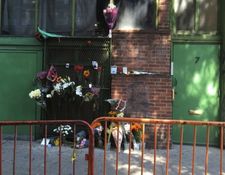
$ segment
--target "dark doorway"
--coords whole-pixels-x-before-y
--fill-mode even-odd
[[[110,83],[111,85],[110,76],[110,40],[107,38],[60,38],[60,40],[56,38],[50,38],[45,41],[45,65],[46,69],[53,65],[56,69],[59,75],[64,76],[69,76],[73,82],[74,81],[76,85],[82,85],[82,90],[83,96],[89,92],[90,88],[94,89],[94,93],[98,94],[95,98],[91,99],[84,99],[84,97],[79,97],[79,96],[74,99],[68,99],[57,97],[57,96],[51,99],[47,102],[47,109],[44,115],[46,119],[50,120],[68,120],[79,119],[87,121],[90,123],[98,116],[106,114],[108,110],[109,106],[104,100],[110,97]],[[78,66],[82,66],[83,68],[82,72],[77,73],[76,68]],[[86,69],[90,75],[85,79],[83,75]],[[93,62],[97,63],[98,69],[93,66]]]

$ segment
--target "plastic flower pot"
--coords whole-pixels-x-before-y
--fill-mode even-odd
[[[133,143],[133,146],[134,150],[140,150],[140,143]]]
[[[130,150],[129,149],[129,143],[124,143],[124,151]]]
[[[111,143],[109,143],[111,142],[107,143],[106,148],[108,150],[112,149],[111,148]]]
[[[134,150],[142,150],[142,143],[134,143],[134,144],[133,147],[134,145]],[[144,144],[144,150],[145,148],[145,142]]]

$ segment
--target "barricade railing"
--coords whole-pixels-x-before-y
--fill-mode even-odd
[[[225,173],[224,169],[223,160],[225,155],[223,151],[224,147],[224,132],[225,122],[209,121],[174,120],[160,119],[136,118],[105,117],[104,117],[100,117],[92,122],[92,127],[99,126],[100,123],[103,128],[104,152],[102,157],[102,172],[97,172],[104,175],[109,174],[129,174],[127,175],[134,174],[139,167],[138,174],[151,174],[155,175],[168,174],[195,174],[208,174],[209,170],[214,169],[211,173],[223,175]],[[125,136],[128,141],[128,149],[125,154],[120,151],[121,137],[121,132],[131,132],[135,123],[141,125],[141,131],[142,135],[141,140],[141,147],[138,153],[134,151],[134,136],[132,133]],[[191,158],[187,159],[183,152],[184,142],[184,126],[187,125],[193,126],[193,142],[189,147],[191,152],[184,152]],[[157,143],[159,135],[158,126],[164,125],[164,132],[165,156],[164,160],[160,162],[161,167],[159,169],[157,165],[159,163],[159,159],[162,159],[162,154],[160,158],[157,155],[158,150]],[[219,148],[211,148],[209,143],[210,131],[209,133],[210,127],[217,127],[219,130]],[[198,127],[205,127],[206,129],[204,146],[199,147],[196,143],[196,131]],[[174,151],[172,147],[172,128],[175,126],[180,126],[179,135],[179,143]],[[153,149],[149,150],[145,149],[146,134],[151,135],[152,145]],[[108,148],[110,140],[109,138],[112,133],[112,130],[114,130],[115,149],[113,150]],[[136,159],[139,155],[139,164],[132,165],[132,159]],[[209,153],[212,158],[210,160],[214,163],[218,163],[217,165],[209,166],[209,157]],[[177,157],[175,162],[174,155],[170,152],[173,151]],[[210,149],[215,149],[216,153],[211,152]],[[200,155],[202,159],[200,160],[199,156],[201,152],[205,153]],[[196,165],[196,163],[204,163],[200,165]],[[123,155],[124,155],[128,158],[124,159]],[[114,168],[115,173],[111,172]],[[150,125],[152,129],[148,129]],[[145,132],[147,128],[149,132]],[[217,155],[217,159],[213,157]],[[115,164],[113,168],[111,164]],[[183,167],[184,163],[187,167]],[[119,158],[122,158],[121,162]],[[151,162],[153,166],[150,166]]]
[[[79,120],[57,120],[51,121],[1,121],[0,124],[0,175],[9,174],[30,174],[28,175],[37,174],[41,174],[45,175],[56,174],[60,175],[71,174],[75,175],[77,170],[75,169],[76,165],[76,161],[72,161],[71,157],[75,148],[76,140],[77,126],[84,127],[88,133],[89,141],[87,153],[82,160],[81,167],[86,167],[83,165],[86,158],[87,162],[87,170],[82,170],[77,174],[85,174],[86,171],[88,175],[94,175],[94,165],[93,161],[94,153],[94,135],[93,130],[87,122]],[[60,127],[63,125],[68,125],[72,126],[73,133],[72,144],[69,150],[71,153],[66,156],[68,157],[63,157],[63,152],[69,151],[63,148],[62,144],[63,132],[60,128],[59,132],[59,145],[53,149],[58,149],[58,151],[54,152],[49,148],[47,143],[50,133],[50,129],[54,126]],[[36,149],[34,146],[35,143],[34,138],[35,132],[42,133],[41,139],[44,144],[40,146],[40,141]],[[22,135],[26,135],[26,140],[27,144],[25,146],[25,142],[20,143],[21,131],[21,127],[23,127]],[[66,172],[62,171],[65,165],[63,161],[67,162],[70,166],[67,166]],[[50,156],[50,154],[58,154],[54,156]],[[38,167],[33,164],[39,163]],[[33,154],[39,150],[40,152]],[[9,129],[6,127],[12,127]],[[55,169],[52,171],[49,169]],[[38,156],[41,154],[43,156]],[[72,169],[67,169],[69,167]]]
[[[58,149],[57,154],[53,159],[49,159],[49,154],[56,154],[47,145],[47,139],[49,136],[49,130],[52,126],[71,125],[73,129],[73,142],[71,148],[75,148],[76,140],[77,126],[83,125],[87,130],[89,143],[86,156],[87,164],[87,175],[102,174],[114,174],[118,175],[133,174],[152,174],[156,175],[167,174],[193,174],[206,174],[210,173],[224,175],[224,169],[224,134],[225,122],[203,121],[166,120],[162,119],[132,118],[104,117],[98,117],[90,126],[86,121],[77,120],[32,121],[4,121],[0,122],[0,174],[4,175],[6,167],[11,169],[10,173],[6,171],[9,174],[42,174],[46,175],[55,174],[63,175],[69,173],[75,175],[77,171],[75,168],[76,161],[67,161],[72,157],[67,155],[66,160],[63,154],[69,150],[65,150],[61,144],[54,148]],[[121,132],[131,132],[135,124],[140,125],[141,136],[140,139],[141,143],[138,151],[134,151],[134,135],[130,134],[126,135],[128,141],[126,147],[126,152],[121,152],[119,145],[121,141]],[[193,126],[193,144],[186,154],[190,155],[191,159],[186,160],[183,143],[184,137],[184,126],[188,125]],[[102,136],[104,141],[104,149],[94,154],[94,132],[98,122],[103,126]],[[209,143],[210,131],[210,127],[217,127],[220,135],[219,146],[216,150],[217,151],[214,156]],[[37,151],[35,147],[34,134],[37,128],[41,131],[44,142],[44,146],[39,146],[41,151],[42,157],[34,157],[33,153]],[[196,143],[196,133],[199,126],[206,126],[205,139],[205,145],[199,149]],[[180,125],[179,135],[180,135],[178,148],[173,152],[171,135],[173,126]],[[165,152],[164,159],[158,147],[159,142],[158,138],[160,134],[158,129],[162,124],[164,127],[164,135],[162,139],[164,140]],[[20,127],[26,127],[24,135],[28,136],[26,140],[28,144],[24,149],[19,148],[25,143],[20,144],[20,140],[21,134]],[[110,133],[116,141],[115,150],[108,150]],[[145,147],[145,143],[149,141],[146,138],[146,134],[151,135],[152,147],[149,152]],[[204,149],[203,159],[200,160],[203,165],[199,165],[199,159],[197,156]],[[71,170],[67,169],[63,171],[65,163],[71,163]],[[5,133],[10,133],[11,137],[9,143]],[[62,133],[60,130],[59,136],[60,144],[62,141]],[[35,170],[37,161],[39,162],[39,168]],[[174,154],[176,152],[177,160],[173,160]],[[211,165],[209,161],[213,161],[217,165]],[[83,168],[83,164],[84,158],[79,166]],[[57,169],[54,172],[49,170],[49,168]],[[84,168],[79,173],[85,174]],[[26,159],[19,159],[20,156],[28,158]],[[134,160],[140,162],[133,164]],[[210,171],[213,167],[216,171]],[[52,165],[51,162],[57,162]],[[10,130],[6,128],[10,126]],[[125,160],[123,156],[127,156]],[[5,148],[7,145],[9,148]],[[101,157],[102,161],[99,161]],[[18,169],[22,169],[20,172]]]

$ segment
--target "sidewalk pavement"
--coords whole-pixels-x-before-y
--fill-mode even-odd
[[[16,163],[15,165],[16,175],[29,175],[29,142],[25,141],[17,141],[16,152]],[[40,142],[32,142],[32,175],[44,175],[44,146],[40,145]],[[2,158],[3,162],[2,167],[3,171],[3,175],[13,174],[13,141],[3,140],[2,149]],[[59,147],[47,147],[47,158],[46,156],[47,164],[46,166],[47,170],[47,175],[53,175],[58,174],[59,166],[58,160],[59,160]],[[69,146],[62,146],[61,151],[61,175],[72,175],[73,163],[71,159],[73,152],[73,148]],[[208,175],[217,175],[220,171],[220,149],[211,147],[209,148],[208,171]],[[75,170],[75,174],[80,175],[87,175],[87,162],[85,159],[85,154],[89,153],[87,148],[76,150]],[[192,146],[183,145],[182,158],[182,175],[190,175],[192,171]],[[198,146],[196,147],[195,168],[195,175],[201,175],[205,174],[205,159],[206,151],[205,147]],[[179,145],[174,145],[170,151],[169,168],[169,174],[174,175],[178,174]],[[166,150],[156,150],[157,157],[156,158],[156,175],[165,175],[166,167]],[[141,155],[140,151],[131,151],[131,175],[141,175]],[[145,150],[144,157],[144,175],[153,175],[154,155],[154,150]],[[115,175],[116,159],[116,154],[115,150],[107,151],[106,162],[106,175]],[[94,161],[95,167],[95,175],[99,175],[103,174],[103,164],[104,150],[96,148]],[[122,151],[119,153],[118,172],[119,175],[127,175],[128,161],[128,151]],[[225,175],[225,150],[223,150],[223,175]]]

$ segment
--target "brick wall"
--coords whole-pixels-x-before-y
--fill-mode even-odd
[[[113,75],[112,77],[111,94],[112,98],[121,98],[128,101],[127,102],[126,116],[137,117],[165,118],[170,119],[172,116],[172,85],[170,73],[170,55],[171,45],[169,27],[169,1],[165,0],[159,0],[159,11],[158,15],[159,23],[157,30],[152,32],[140,31],[114,31],[112,41],[113,45],[112,50],[112,65],[123,66],[128,67],[128,71],[134,70],[151,72],[154,75]],[[158,147],[164,147],[166,133],[165,126],[160,126],[158,129]],[[147,145],[151,146],[152,144],[151,140],[153,127],[150,127],[145,130],[148,132]]]

